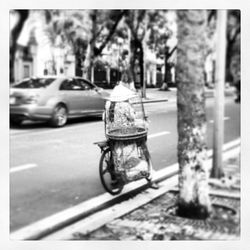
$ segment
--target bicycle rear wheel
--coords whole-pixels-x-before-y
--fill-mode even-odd
[[[106,148],[102,153],[99,164],[99,171],[101,182],[105,190],[111,194],[114,195],[121,193],[122,189],[123,189],[124,185],[120,179],[118,178],[117,177],[114,172],[114,168],[111,157],[111,152],[109,148]]]

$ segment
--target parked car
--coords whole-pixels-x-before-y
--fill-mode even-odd
[[[25,79],[18,83],[12,85],[10,89],[10,122],[16,125],[20,125],[23,120],[40,120],[49,121],[52,126],[59,127],[64,126],[69,118],[101,115],[105,106],[105,99],[110,95],[106,91],[85,79],[78,77],[67,78],[65,77],[59,77],[48,76],[44,77],[36,77]]]

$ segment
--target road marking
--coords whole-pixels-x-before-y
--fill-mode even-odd
[[[77,129],[82,130],[84,125],[84,128],[85,126],[87,131],[89,127],[94,127],[98,129],[99,131],[99,126],[103,127],[102,121],[101,120],[96,123],[97,124],[89,123],[78,123],[71,125],[73,124],[67,124],[67,126],[61,128],[55,130],[55,129],[47,127],[45,127],[46,125],[42,128],[39,128],[32,131],[28,128],[24,130],[17,129],[11,130],[10,131],[10,136],[16,137],[17,136],[30,136],[34,135],[51,134],[55,134],[55,132],[56,130],[59,132],[63,132],[63,133],[71,130],[74,131]]]
[[[158,137],[163,135],[170,134],[170,132],[168,131],[164,131],[162,132],[161,132],[149,135],[148,138],[150,139],[151,138]]]
[[[224,120],[225,121],[230,119],[230,117],[224,117],[223,121]],[[214,120],[211,120],[208,122],[213,123],[214,123]]]
[[[98,208],[104,207],[107,203],[112,201],[133,190],[134,190],[146,184],[146,180],[144,179],[129,183],[124,187],[124,191],[120,194],[113,196],[106,192],[106,193],[99,195],[72,207],[69,208],[56,213],[15,231],[10,234],[11,240],[35,240],[40,238],[47,234],[49,239],[49,234],[58,230],[60,234],[60,230],[64,225],[66,231],[67,229],[66,225],[72,224],[72,221],[79,221],[80,217],[88,218],[91,213]],[[154,177],[155,182],[161,178],[168,177],[178,171],[178,163],[166,166],[162,169],[155,172]],[[227,157],[235,155],[236,156],[239,151],[240,138],[230,142],[223,145],[223,150],[230,150],[229,152],[223,152],[223,154],[227,153]],[[211,158],[204,164],[212,164]],[[98,222],[103,222],[105,218],[104,217]],[[234,146],[233,152],[229,147]],[[212,150],[208,150],[210,151],[210,158],[211,156]],[[226,157],[223,156],[224,161]],[[113,213],[112,209],[110,213]]]
[[[25,170],[32,168],[38,167],[37,166],[37,164],[24,164],[26,165],[22,165],[14,167],[13,166],[10,170],[10,173],[13,173]]]

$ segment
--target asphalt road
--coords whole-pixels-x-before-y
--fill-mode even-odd
[[[49,128],[45,123],[26,123],[20,128],[10,128],[10,227],[11,231],[18,229],[31,223],[65,209],[80,203],[94,196],[104,193],[104,189],[101,185],[98,174],[98,166],[100,155],[100,151],[98,147],[92,143],[105,139],[103,126],[103,122],[99,119],[79,119],[70,122],[66,127],[58,129]],[[149,127],[148,144],[155,170],[159,170],[176,162],[177,135],[176,122],[176,107],[175,103],[156,103],[146,104],[145,108],[149,116],[150,123]],[[240,104],[235,104],[232,97],[227,97],[226,101],[225,116],[225,143],[240,137]],[[213,98],[207,99],[208,143],[210,149],[212,145],[213,115]]]

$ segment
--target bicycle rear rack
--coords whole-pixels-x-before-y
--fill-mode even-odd
[[[107,148],[109,147],[108,141],[106,140],[102,141],[96,142],[94,144],[100,147],[101,151],[103,151]]]

